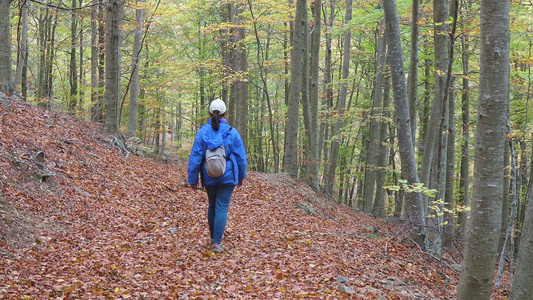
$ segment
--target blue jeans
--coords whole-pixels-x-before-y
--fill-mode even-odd
[[[235,188],[235,185],[216,185],[212,186],[205,186],[209,200],[208,217],[208,221],[211,240],[215,244],[221,244],[227,221],[227,214],[232,194]]]

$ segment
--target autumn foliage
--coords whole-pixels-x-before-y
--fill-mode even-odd
[[[204,299],[249,298],[274,299],[309,298],[332,299],[454,299],[459,274],[452,268],[453,260],[435,261],[422,252],[405,234],[409,230],[397,222],[388,223],[320,198],[305,185],[282,174],[250,174],[243,187],[236,190],[230,206],[228,225],[224,239],[225,253],[215,255],[208,246],[208,231],[206,217],[207,200],[204,191],[193,192],[186,184],[186,165],[182,163],[166,164],[131,154],[127,157],[113,145],[112,137],[101,130],[101,125],[81,121],[73,116],[41,110],[14,100],[0,108],[0,298],[11,299],[75,299],[79,298]],[[505,290],[498,290],[497,295],[505,295]]]

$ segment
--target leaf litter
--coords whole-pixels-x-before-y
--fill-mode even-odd
[[[0,232],[0,298],[61,299],[217,299],[240,298],[281,299],[454,299],[459,276],[446,262],[436,261],[424,253],[410,240],[405,227],[401,223],[379,220],[319,197],[309,187],[285,174],[250,173],[243,187],[236,190],[231,202],[226,233],[223,240],[225,252],[217,255],[210,251],[206,218],[207,198],[203,191],[194,192],[186,185],[186,164],[169,164],[136,155],[125,157],[111,144],[112,138],[102,130],[99,124],[82,121],[70,115],[46,111],[12,99],[9,105],[0,107]],[[494,293],[495,299],[505,299],[508,294],[508,277],[505,285]]]

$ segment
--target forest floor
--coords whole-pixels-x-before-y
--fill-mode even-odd
[[[193,191],[186,185],[186,164],[176,159],[169,163],[119,151],[110,135],[103,132],[98,124],[81,121],[73,116],[42,110],[12,99],[0,106],[0,299],[109,299],[217,299],[240,298],[277,299],[309,298],[332,299],[454,299],[459,276],[456,267],[460,262],[450,257],[438,262],[426,254],[407,236],[408,228],[397,222],[379,220],[319,197],[308,186],[283,174],[250,173],[243,186],[235,191],[230,208],[227,229],[223,242],[226,252],[216,255],[210,251],[206,218],[207,200],[204,191]],[[506,299],[510,282],[506,271],[503,286],[493,292],[493,299]],[[312,207],[311,215],[303,211]]]

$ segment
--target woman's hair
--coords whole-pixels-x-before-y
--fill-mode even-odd
[[[223,114],[219,114],[219,112],[218,110],[214,110],[212,114],[211,112],[211,125],[213,130],[218,131],[220,123],[220,119],[225,115]]]

